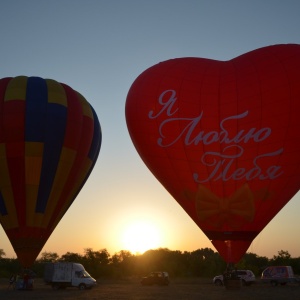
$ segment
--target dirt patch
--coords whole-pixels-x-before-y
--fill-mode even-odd
[[[259,282],[251,286],[242,287],[238,290],[227,290],[223,287],[214,286],[211,279],[200,279],[172,279],[169,286],[141,286],[138,279],[113,281],[109,280],[98,280],[96,287],[90,290],[81,291],[76,288],[68,288],[64,290],[52,290],[51,287],[44,284],[42,279],[35,279],[34,290],[30,291],[26,291],[8,290],[8,279],[0,279],[0,299],[19,300],[60,300],[75,300],[73,299],[86,300],[110,299],[113,300],[154,300],[167,299],[178,300],[230,300],[235,299],[252,300],[279,299],[277,300],[294,299],[300,299],[300,286],[292,284],[274,287],[270,285]]]

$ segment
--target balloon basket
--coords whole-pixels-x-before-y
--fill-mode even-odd
[[[227,291],[228,290],[237,290],[241,289],[241,280],[238,278],[234,279],[227,279],[224,281],[224,285]]]

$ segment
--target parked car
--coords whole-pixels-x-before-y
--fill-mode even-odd
[[[238,277],[241,279],[243,285],[250,285],[256,281],[256,280],[255,276],[251,270],[236,270],[237,276]],[[216,285],[220,286],[224,285],[224,279],[223,275],[218,275],[213,278],[213,283]]]
[[[155,285],[153,284],[162,285],[169,285],[169,276],[167,272],[163,272],[160,271],[156,272],[152,272],[147,276],[143,277],[141,280],[141,284],[144,285]]]

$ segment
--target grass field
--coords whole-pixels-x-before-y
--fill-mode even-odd
[[[250,300],[274,300],[287,299],[300,300],[300,286],[293,284],[282,286],[273,287],[267,284],[263,284],[259,282],[251,286],[242,287],[238,290],[227,290],[223,287],[213,286],[211,279],[203,279],[196,278],[192,279],[173,279],[169,286],[141,286],[139,279],[121,280],[117,281],[105,280],[98,280],[96,287],[90,290],[81,291],[76,288],[69,288],[62,290],[52,290],[51,287],[44,284],[42,279],[35,279],[34,290],[28,291],[8,290],[8,279],[0,279],[0,299],[11,300],[33,300],[72,300],[76,299],[83,300],[96,300],[100,299],[123,300],[158,300],[162,299],[183,300],[231,300],[235,299]]]

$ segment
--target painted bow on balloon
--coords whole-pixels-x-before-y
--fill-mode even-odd
[[[248,184],[245,184],[235,192],[231,197],[227,198],[221,198],[217,196],[204,186],[199,184],[195,197],[196,201],[196,209],[197,215],[200,221],[208,221],[212,226],[220,228],[224,223],[228,224],[232,228],[236,229],[241,227],[245,223],[253,221],[255,213],[254,198]]]

